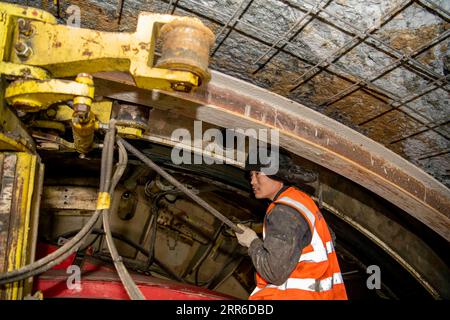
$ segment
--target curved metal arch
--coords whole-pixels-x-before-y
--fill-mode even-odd
[[[389,201],[426,225],[450,242],[450,190],[431,176],[387,148],[342,124],[303,105],[236,78],[212,71],[212,79],[208,85],[190,94],[155,91],[151,92],[136,88],[130,76],[122,73],[108,73],[96,74],[98,91],[101,95],[172,111],[222,127],[255,128],[274,128],[280,131],[280,146],[302,157],[329,169],[353,181]]]

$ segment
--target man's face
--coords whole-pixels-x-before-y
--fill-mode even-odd
[[[265,198],[272,199],[280,189],[282,187],[282,183],[278,181],[272,179],[267,176],[263,173],[258,171],[251,171],[250,175],[252,188],[256,198],[261,199]]]

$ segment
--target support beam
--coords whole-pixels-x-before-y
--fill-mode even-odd
[[[384,198],[426,225],[450,242],[450,190],[417,167],[380,144],[333,120],[300,104],[248,83],[214,71],[212,79],[208,85],[192,94],[161,92],[151,92],[135,88],[131,77],[121,73],[107,73],[97,74],[98,93],[112,98],[178,112],[187,116],[223,127],[256,128],[275,128],[280,130],[280,146],[290,151],[331,170],[353,181]]]

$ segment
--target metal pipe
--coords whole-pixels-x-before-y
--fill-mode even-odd
[[[223,222],[228,226],[234,231],[238,233],[243,233],[243,230],[222,214],[210,205],[205,201],[196,195],[190,190],[169,174],[163,169],[157,165],[151,160],[146,156],[122,138],[118,136],[118,141],[122,142],[124,146],[128,151],[132,153],[144,163],[161,175],[165,179],[170,183],[176,187],[202,207],[209,212],[218,219]]]
[[[75,149],[80,153],[84,154],[90,151],[92,147],[94,139],[95,123],[95,116],[91,111],[92,97],[76,96],[73,101],[74,105],[73,107],[74,111],[71,122]],[[94,87],[93,78],[90,74],[84,73],[79,73],[75,80],[80,83],[86,84],[92,87]]]
[[[103,227],[105,231],[106,241],[115,267],[127,293],[132,300],[145,300],[145,298],[131,277],[122,260],[114,243],[110,226],[109,218],[110,214],[110,210],[109,208],[102,211],[103,221]],[[127,153],[121,142],[118,142],[119,150],[119,162],[115,171],[112,180],[107,178],[106,184],[109,188],[110,197],[112,198],[117,184],[124,172],[127,164]],[[107,171],[112,165],[114,149],[115,124],[113,119],[110,123],[110,128],[107,134],[108,144]]]

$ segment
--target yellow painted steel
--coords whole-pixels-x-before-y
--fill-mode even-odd
[[[0,75],[2,74],[11,76],[24,78],[44,80],[49,78],[49,75],[47,71],[41,68],[30,66],[5,62],[0,62]]]
[[[143,134],[143,130],[142,129],[129,127],[121,126],[117,125],[116,127],[117,131],[118,134],[126,138],[137,139],[137,138],[141,138]]]
[[[24,126],[18,118],[6,105],[4,98],[4,91],[0,89],[0,120],[2,124],[0,131],[0,151],[26,151],[31,153],[35,153],[35,144],[33,138],[29,134]],[[5,80],[0,78],[0,88],[4,88],[5,84]]]
[[[5,151],[28,151],[27,147],[21,143],[17,139],[9,137],[5,133],[1,132],[0,133],[0,150]]]
[[[96,208],[97,210],[108,209],[110,206],[110,194],[107,192],[99,192],[97,202]]]
[[[214,34],[196,18],[142,12],[139,16],[135,33],[105,32],[59,25],[52,15],[44,11],[12,4],[0,3],[0,75],[10,75],[21,78],[8,86],[3,97],[12,107],[25,112],[36,112],[55,104],[73,99],[75,111],[72,115],[72,125],[76,149],[80,152],[87,152],[92,144],[93,130],[99,127],[99,123],[107,123],[111,115],[111,106],[104,105],[92,112],[96,115],[96,120],[91,116],[89,107],[94,97],[94,88],[91,77],[82,76],[74,81],[51,79],[57,77],[66,77],[82,74],[87,71],[91,73],[110,71],[120,71],[129,72],[133,77],[137,86],[141,88],[184,91],[188,92],[209,80],[210,76],[208,68],[209,52],[214,41]],[[4,131],[0,139],[0,149],[25,150],[20,144],[30,147],[21,141],[16,143]],[[118,125],[118,133],[128,137],[137,138],[142,136],[142,130]],[[52,119],[58,121],[70,120],[68,107],[58,107]],[[162,41],[163,49],[161,61],[156,67],[154,62],[155,45],[158,39]],[[62,126],[56,126],[51,125],[62,132]]]
[[[12,30],[17,26],[17,22],[19,18],[27,19],[32,20],[39,21],[51,24],[56,24],[57,22],[56,18],[48,12],[34,8],[17,5],[16,4],[0,3],[0,61],[6,61],[9,57],[12,46],[10,35]]]
[[[39,132],[34,135],[84,153],[93,146],[93,131],[103,123],[108,123],[111,117],[112,105],[111,101],[94,102],[94,85],[86,76],[75,81],[52,79],[78,75],[85,72],[119,71],[131,73],[138,88],[189,91],[210,80],[207,68],[208,53],[212,44],[213,35],[200,21],[193,18],[183,18],[183,22],[192,19],[198,35],[207,39],[200,43],[197,36],[186,39],[186,48],[190,53],[187,60],[177,56],[176,50],[184,50],[183,46],[162,46],[170,49],[170,63],[155,67],[154,60],[155,45],[163,25],[172,23],[171,36],[177,37],[180,17],[168,15],[140,13],[135,33],[122,33],[104,32],[58,25],[56,19],[45,11],[0,2],[0,119],[3,124],[0,134],[0,157],[2,168],[2,187],[0,191],[0,213],[8,222],[8,231],[0,234],[0,272],[15,270],[31,262],[34,249],[29,247],[33,237],[28,230],[35,230],[36,215],[32,216],[36,202],[34,193],[36,172],[43,170],[38,157],[34,154],[35,144],[18,117],[9,109],[6,103],[20,111],[35,112],[45,109],[55,104],[73,100],[75,111],[66,105],[60,105],[49,110],[48,116],[51,120],[37,119],[33,126],[64,131],[64,126],[56,121],[72,121],[74,143],[65,142],[59,137]],[[0,298],[11,299],[20,299],[30,292],[29,281],[20,281],[6,286],[4,290],[0,290]],[[117,125],[118,134],[131,138],[142,138],[143,129]],[[101,193],[96,208],[103,209],[110,206],[109,193]],[[6,87],[5,75],[20,78]],[[203,48],[200,61],[195,60],[195,48]]]
[[[73,102],[73,108],[74,110],[71,123],[72,127],[75,149],[80,153],[84,154],[90,151],[94,142],[95,120],[95,116],[91,110],[92,101],[94,93],[94,84],[92,76],[85,73],[77,75],[76,82],[86,85],[93,90],[92,91],[90,96],[83,95],[74,97]]]
[[[56,113],[54,119],[57,121],[67,121],[72,119],[73,111],[73,109],[66,105],[62,104],[63,105],[58,105],[56,108]]]
[[[30,261],[31,244],[32,240],[29,236],[29,232],[34,226],[30,225],[32,221],[38,221],[31,216],[33,203],[32,199],[35,186],[35,181],[37,170],[39,163],[38,157],[24,152],[16,153],[0,153],[2,169],[4,173],[2,184],[6,186],[0,195],[2,208],[1,214],[8,214],[8,236],[7,246],[1,248],[0,254],[6,258],[6,265],[2,265],[2,272],[15,270],[31,262]],[[29,294],[30,286],[25,286],[24,280],[7,285],[5,290],[0,292],[1,296],[7,299],[22,299],[24,295]],[[4,212],[5,206],[9,207],[9,212]],[[3,180],[13,178],[13,181]]]
[[[95,127],[95,119],[94,114],[90,111],[88,121],[82,123],[77,121],[77,117],[72,119],[72,127],[74,142],[74,146],[77,151],[84,154],[90,151],[92,147],[93,143]]]
[[[40,128],[51,129],[56,130],[62,133],[65,133],[65,127],[63,123],[57,121],[43,120],[35,120],[31,122],[29,126],[32,127]]]
[[[25,64],[43,68],[49,71],[53,77],[68,77],[87,71],[91,73],[107,71],[120,71],[129,72],[133,77],[138,87],[148,89],[176,90],[187,91],[198,86],[201,82],[205,83],[210,79],[201,79],[208,74],[207,69],[200,72],[197,64],[191,66],[188,61],[182,68],[171,69],[154,67],[154,51],[156,41],[162,26],[181,19],[195,21],[202,29],[206,39],[214,38],[214,34],[197,19],[161,14],[156,14],[143,12],[139,15],[136,32],[128,33],[103,32],[80,28],[74,28],[63,25],[34,21],[30,23],[31,29],[36,31],[26,37],[15,27],[12,38],[12,46],[17,50],[11,50],[9,62],[20,64]],[[213,41],[208,40],[201,42],[209,46],[204,50],[209,51]],[[190,43],[197,43],[198,38],[193,36]],[[188,49],[197,47],[192,44]],[[208,58],[206,54],[206,67]]]
[[[55,24],[58,21],[51,14],[45,11],[34,8],[26,7],[13,4],[4,3],[0,3],[0,75],[3,74],[13,76],[37,79],[44,79],[48,78],[48,73],[44,69],[32,66],[26,66],[21,63],[12,63],[8,62],[10,58],[13,47],[12,40],[12,31],[17,27],[18,19],[38,20],[43,22]]]
[[[214,34],[207,28],[203,24],[200,20],[187,17],[181,17],[176,20],[162,26],[161,31],[162,47],[161,52],[161,56],[156,65],[157,67],[172,70],[180,70],[192,72],[198,76],[201,81],[209,82],[211,75],[208,69],[210,48],[214,43]],[[177,90],[183,91],[187,90],[180,87],[184,84],[179,84],[180,86]]]
[[[92,102],[91,110],[95,115],[96,119],[101,123],[106,124],[108,123],[111,117],[112,107],[113,102],[109,100],[104,100],[102,101]],[[98,127],[98,122],[96,125],[97,129]]]
[[[5,98],[8,103],[19,110],[30,112],[35,112],[47,108],[51,105],[60,102],[71,100],[77,96],[94,97],[94,87],[74,81],[54,79],[48,80],[17,80],[10,84],[6,89],[5,94]]]

